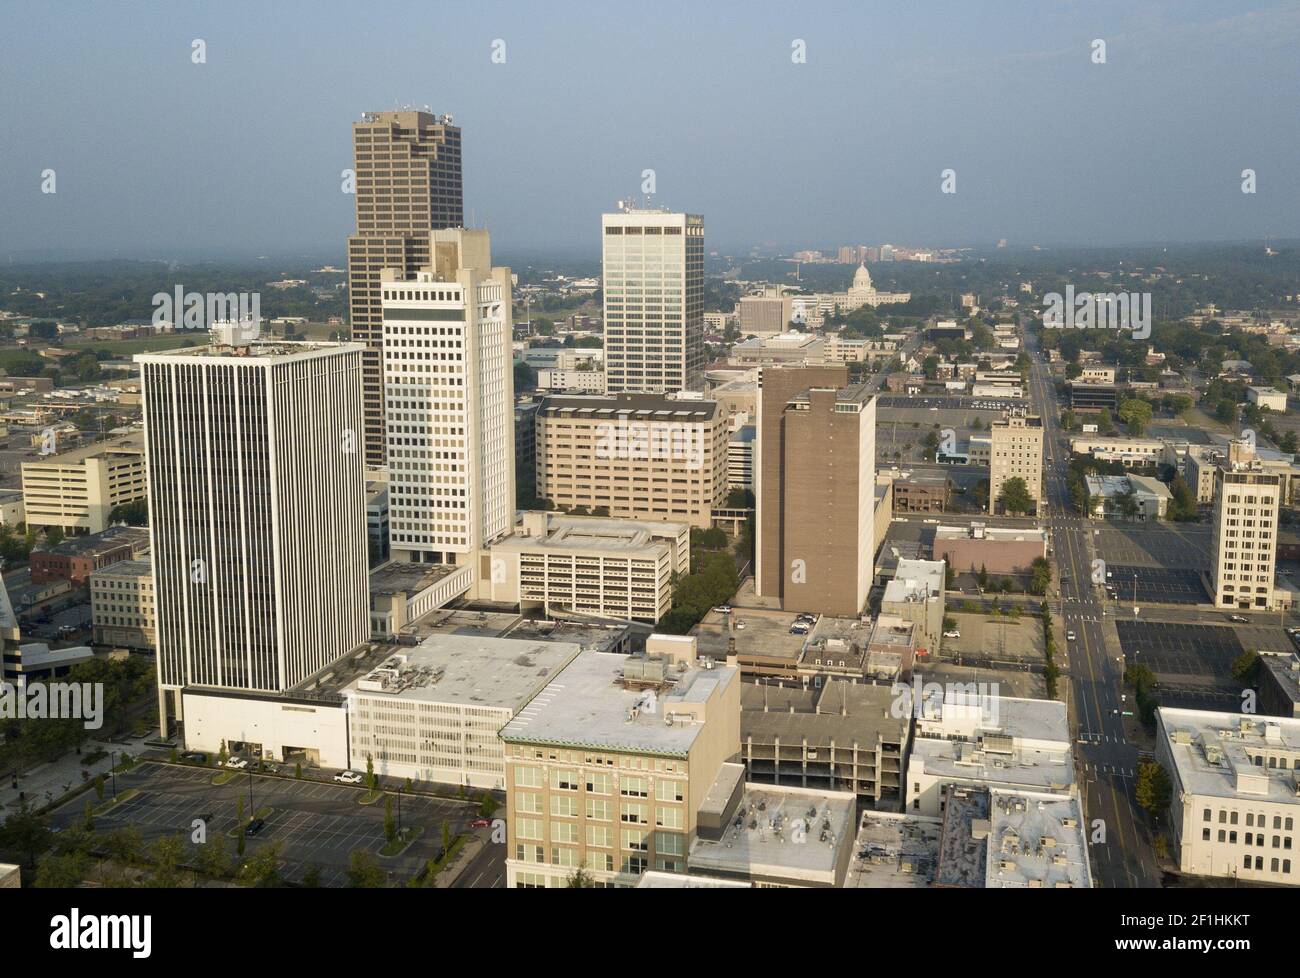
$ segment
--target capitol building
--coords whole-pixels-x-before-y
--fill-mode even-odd
[[[820,293],[815,296],[815,320],[810,319],[808,325],[815,326],[820,325],[826,315],[837,311],[842,314],[854,311],[864,306],[877,307],[881,305],[903,303],[910,301],[911,293],[880,292],[875,287],[864,262],[855,272],[852,284],[847,291],[834,293]]]

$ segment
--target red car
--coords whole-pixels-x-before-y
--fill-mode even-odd
[[[473,828],[487,828],[492,826],[492,820],[483,817],[472,819],[469,825]]]

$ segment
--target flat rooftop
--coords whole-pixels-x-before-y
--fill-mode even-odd
[[[603,517],[574,517],[552,514],[527,513],[523,522],[512,534],[494,543],[492,548],[512,551],[547,550],[634,554],[640,552],[648,557],[660,555],[666,546],[662,541],[668,538],[675,540],[689,532],[688,524],[678,522],[633,520]],[[540,515],[545,515],[545,532],[537,524]]]
[[[669,669],[670,684],[659,690],[648,690],[623,681],[625,667],[639,658],[613,653],[589,651],[581,653],[499,732],[503,741],[555,745],[676,757],[686,757],[704,725],[689,718],[666,723],[669,716],[700,708],[729,684],[740,681],[737,668],[717,665],[707,669],[695,664],[684,671]]]
[[[462,566],[450,564],[431,564],[391,561],[369,572],[369,590],[372,595],[391,595],[420,592],[453,573],[462,570]]]
[[[1057,796],[1011,792],[994,789],[989,792],[991,821],[985,882],[986,888],[1091,888],[1092,884],[1081,804],[1077,795]]]
[[[741,737],[752,736],[757,742],[770,743],[778,738],[815,747],[829,747],[833,741],[841,749],[854,742],[873,750],[880,742],[905,745],[910,724],[910,688],[896,694],[892,685],[855,684],[829,676],[820,688],[772,683],[745,683],[742,687]],[[895,701],[900,695],[907,698],[895,709]]]
[[[831,885],[837,882],[835,878],[841,849],[853,843],[856,796],[850,792],[818,791],[767,785],[746,784],[735,815],[718,842],[698,837],[691,844],[688,863],[692,871],[802,881],[812,884]]]
[[[165,363],[179,358],[200,359],[234,359],[257,362],[313,357],[346,350],[363,350],[365,345],[358,343],[337,343],[310,341],[291,342],[287,341],[254,342],[243,345],[231,345],[209,344],[203,346],[137,354],[133,357],[136,363]]]
[[[1162,708],[1157,711],[1161,731],[1184,791],[1194,794],[1300,806],[1300,719],[1254,716],[1220,712]],[[1278,766],[1269,766],[1270,759]]]
[[[612,651],[629,640],[632,630],[627,624],[620,622],[608,625],[579,623],[564,621],[530,619],[521,621],[504,636],[511,639],[551,642],[566,642],[578,645],[585,650]]]
[[[1293,652],[1278,653],[1274,652],[1261,652],[1258,657],[1262,668],[1269,672],[1283,693],[1292,704],[1293,708],[1300,703],[1300,654]]]
[[[1010,785],[1056,791],[1070,787],[1075,781],[1066,705],[1058,701],[983,695],[968,696],[948,694],[943,697],[929,696],[921,706],[910,761],[932,777]]]
[[[886,584],[882,600],[886,602],[899,602],[922,601],[928,598],[941,596],[945,587],[945,561],[931,561],[902,558],[896,563],[893,579]]]
[[[543,398],[538,409],[541,415],[600,418],[625,417],[628,421],[651,422],[686,422],[697,423],[712,420],[719,410],[715,401],[696,399],[677,399],[655,394],[619,394],[615,395],[556,395]]]
[[[142,456],[144,452],[144,440],[142,432],[137,432],[125,436],[78,447],[63,452],[25,461],[26,465],[74,465],[91,458],[119,455],[124,456]]]
[[[961,526],[948,526],[940,525],[935,532],[935,540],[980,539],[990,543],[1007,542],[1021,542],[1025,541],[1042,542],[1046,537],[1046,530],[1040,527],[1000,527],[986,526],[982,528],[982,536],[975,536],[975,527]]]
[[[343,692],[351,695],[421,702],[493,707],[517,711],[579,654],[580,646],[567,642],[549,642],[442,634],[430,637],[417,646],[395,650],[376,668],[352,681]]]
[[[118,561],[94,572],[91,577],[95,580],[110,578],[127,579],[136,579],[152,576],[152,563],[150,559],[143,558]]]
[[[134,547],[147,547],[149,543],[149,530],[145,528],[120,525],[114,525],[98,533],[67,537],[55,546],[32,552],[62,556],[88,556],[112,550],[128,544]]]
[[[925,816],[869,811],[862,814],[855,843],[855,853],[846,881],[846,887],[863,888],[919,888],[933,885],[938,859],[941,825],[941,819]]]

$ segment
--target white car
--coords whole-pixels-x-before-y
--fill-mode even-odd
[[[735,626],[737,630],[742,630],[746,628],[746,622],[742,620],[737,621]]]
[[[1076,641],[1076,636],[1073,631],[1067,631],[1066,636],[1068,641]]]
[[[952,630],[946,631],[943,633],[943,637],[948,638],[960,638],[960,634],[959,630]]]
[[[350,771],[344,771],[334,776],[333,780],[338,783],[354,785],[362,783],[363,779],[362,775],[356,772]]]
[[[242,770],[248,767],[248,761],[240,757],[231,757],[225,761],[223,766],[230,769]]]

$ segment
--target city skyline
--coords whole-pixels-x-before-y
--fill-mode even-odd
[[[986,243],[1103,244],[1300,237],[1300,198],[1286,192],[1300,177],[1293,133],[1268,121],[1296,82],[1300,13],[1276,2],[1224,17],[1208,3],[1179,3],[1132,11],[1116,3],[1060,12],[1007,3],[1004,17],[985,17],[949,3],[917,13],[860,10],[848,5],[735,18],[730,5],[699,11],[669,3],[632,43],[616,9],[593,14],[572,8],[470,11],[451,28],[418,6],[393,5],[387,18],[412,25],[398,38],[349,17],[301,19],[288,4],[246,19],[193,7],[192,17],[143,11],[127,25],[96,9],[13,16],[4,61],[32,98],[12,100],[9,130],[19,136],[0,168],[8,237],[0,258],[297,253],[341,240],[351,229],[355,200],[340,189],[352,160],[345,127],[368,112],[406,104],[452,115],[464,133],[465,221],[490,230],[502,255],[545,248],[558,255],[595,253],[601,212],[652,183],[655,204],[705,215],[712,249],[733,250],[767,242],[782,248],[818,241],[923,241],[935,246]],[[709,64],[708,72],[660,70],[686,36]],[[366,71],[319,73],[319,65],[344,60]],[[300,33],[299,44],[281,51],[273,39],[288,29]],[[82,69],[52,76],[52,66],[71,55]],[[41,193],[44,171],[55,171],[57,193]],[[1256,193],[1241,192],[1247,169],[1257,175]],[[168,126],[198,110],[203,124]],[[75,141],[59,120],[79,117]],[[1106,42],[1104,63],[1095,62],[1097,40]],[[141,29],[164,15],[167,30]],[[951,169],[956,193],[940,189]],[[120,60],[149,69],[123,73]]]

